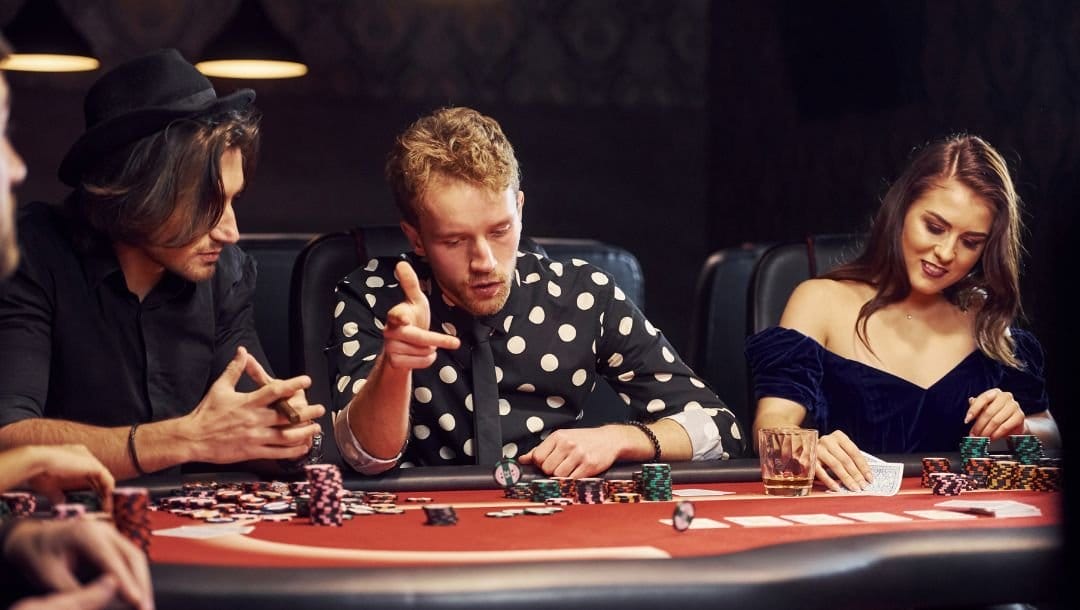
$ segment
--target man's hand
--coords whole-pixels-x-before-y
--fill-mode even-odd
[[[316,421],[325,411],[322,405],[308,405],[303,391],[311,385],[311,379],[305,375],[284,379],[271,379],[254,358],[241,346],[236,355],[193,412],[184,417],[183,436],[195,444],[194,460],[215,463],[232,463],[256,459],[295,459],[305,454],[311,446],[313,436],[322,430]],[[286,400],[300,414],[300,424],[289,424],[288,419],[270,406],[279,399]],[[245,372],[254,380],[266,382],[261,388],[249,393],[236,392],[236,384]]]
[[[519,461],[524,464],[534,464],[549,476],[581,478],[593,476],[610,468],[618,458],[629,433],[641,434],[636,430],[623,426],[603,426],[598,428],[555,430],[533,450],[519,457]]]
[[[1012,393],[992,388],[973,398],[969,398],[969,408],[965,417],[964,423],[973,422],[969,434],[973,436],[989,437],[991,441],[1000,439],[1013,434],[1024,434],[1025,415]]]
[[[873,478],[870,468],[858,447],[844,432],[838,430],[819,438],[817,450],[818,463],[816,478],[831,490],[838,491],[841,483],[850,491],[862,491]],[[840,480],[839,484],[833,476]],[[832,477],[826,469],[832,472]]]
[[[76,607],[102,607],[112,599],[110,588],[114,589],[125,602],[137,608],[153,608],[153,598],[150,574],[145,555],[107,522],[80,519],[57,521],[26,520],[15,523],[1,550],[8,564],[19,566],[29,580],[46,589],[67,594],[26,600],[17,607],[25,609],[63,607],[60,602],[82,604]],[[76,576],[88,568],[99,571],[104,577],[84,587]]]
[[[437,348],[456,350],[460,345],[460,340],[456,337],[429,330],[430,324],[430,308],[428,300],[421,289],[415,272],[409,263],[402,261],[395,266],[395,274],[405,294],[405,300],[389,310],[384,331],[383,356],[390,367],[401,370],[410,370],[428,367],[435,361]]]
[[[45,496],[54,504],[65,502],[64,490],[83,489],[91,488],[98,493],[105,511],[111,511],[112,493],[115,486],[114,477],[108,470],[84,445],[66,445],[30,446],[25,449],[31,453],[32,467],[35,474],[27,479],[27,484],[35,491]]]

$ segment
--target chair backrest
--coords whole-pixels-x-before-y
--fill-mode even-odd
[[[275,374],[279,377],[288,377],[296,374],[291,362],[291,336],[286,330],[289,325],[288,303],[290,296],[290,283],[294,262],[301,249],[314,238],[315,234],[293,233],[247,233],[242,235],[238,245],[255,260],[257,268],[257,279],[254,297],[254,308],[255,326],[263,349]]]
[[[766,250],[757,261],[750,280],[749,331],[752,334],[779,323],[788,299],[797,285],[803,281],[820,275],[851,259],[858,254],[864,236],[860,234],[823,234],[809,236],[803,241],[778,244]]]
[[[292,273],[289,312],[293,370],[307,373],[312,379],[312,386],[308,393],[309,401],[325,405],[329,410],[331,403],[331,379],[323,349],[329,336],[333,289],[338,281],[373,257],[397,255],[412,249],[398,225],[374,225],[355,228],[349,231],[324,234],[309,242],[296,258]],[[561,261],[579,258],[597,265],[612,274],[621,288],[640,305],[644,292],[643,276],[639,262],[630,252],[618,247],[587,239],[522,238],[522,249],[536,252]],[[610,414],[618,408],[623,420],[626,416],[626,406],[606,384],[599,384],[587,407],[582,423],[616,421]],[[337,461],[337,452],[331,438],[327,436],[324,453],[328,461]],[[331,423],[328,415],[323,423],[324,431],[331,431]]]
[[[709,385],[734,413],[746,430],[750,429],[751,398],[744,349],[747,332],[748,287],[754,266],[765,251],[774,244],[768,243],[748,243],[715,251],[709,256],[700,270],[696,284],[686,363]]]
[[[616,283],[641,311],[645,311],[644,277],[639,260],[629,251],[620,247],[590,239],[570,238],[536,237],[534,242],[542,247],[548,257],[554,260],[565,262],[575,258],[584,260],[599,267],[612,274]]]

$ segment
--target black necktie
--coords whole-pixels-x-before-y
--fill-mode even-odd
[[[473,402],[474,418],[474,450],[478,464],[494,466],[502,456],[502,442],[498,387],[495,375],[495,367],[490,341],[491,328],[478,321],[473,325],[474,343],[472,354]]]

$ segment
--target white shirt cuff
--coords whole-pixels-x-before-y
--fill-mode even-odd
[[[688,435],[692,448],[692,460],[697,461],[724,459],[728,456],[723,449],[721,436],[716,422],[706,409],[691,409],[663,418],[673,420],[684,428]]]
[[[386,471],[395,466],[401,458],[403,450],[395,457],[388,459],[376,458],[365,451],[354,435],[349,424],[348,415],[349,408],[345,407],[333,414],[333,419],[335,440],[345,463],[362,474],[369,475],[375,475]]]

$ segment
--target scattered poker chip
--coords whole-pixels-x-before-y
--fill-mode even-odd
[[[523,514],[528,515],[532,515],[547,516],[552,515],[558,512],[562,512],[562,508],[545,506],[546,507],[530,507],[523,509]]]
[[[431,502],[433,498],[427,497],[408,497],[406,502],[420,503],[424,503]]]
[[[497,518],[509,518],[517,516],[517,513],[509,511],[493,511],[485,513],[486,517]]]
[[[427,517],[426,525],[436,525],[441,526],[457,524],[458,520],[456,513],[453,507],[449,505],[433,505],[425,505],[423,509]]]
[[[692,503],[684,500],[677,503],[674,510],[672,518],[672,523],[675,530],[682,531],[688,530],[695,516],[695,510]]]
[[[495,481],[500,487],[509,488],[513,486],[519,482],[522,475],[519,464],[513,458],[503,458],[497,462],[493,471],[493,477]]]
[[[569,505],[573,503],[573,499],[568,497],[555,497],[551,498],[544,499],[545,504],[551,506],[564,506]]]

